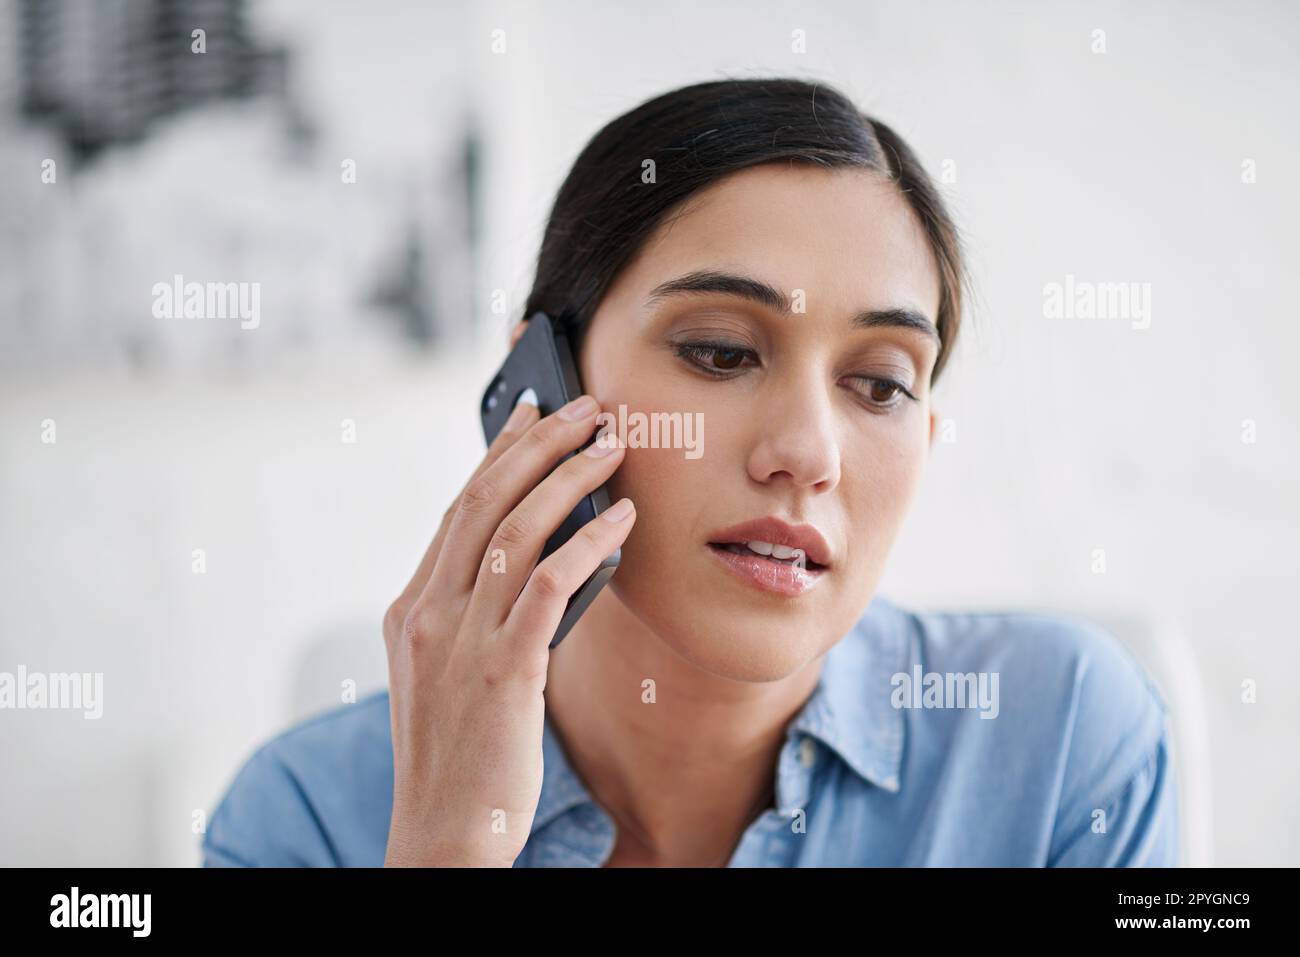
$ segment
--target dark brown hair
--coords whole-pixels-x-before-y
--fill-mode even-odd
[[[890,127],[860,112],[844,94],[823,83],[790,78],[720,80],[691,85],[658,96],[607,123],[584,147],[559,190],[541,243],[535,279],[522,319],[541,309],[562,324],[579,350],[584,331],[613,280],[667,216],[698,191],[739,170],[773,161],[809,163],[826,168],[856,167],[879,172],[898,187],[923,225],[938,267],[941,288],[937,324],[942,343],[930,378],[933,384],[947,361],[959,329],[965,273],[958,234],[937,190],[909,146]],[[655,183],[642,182],[643,161],[655,161]]]

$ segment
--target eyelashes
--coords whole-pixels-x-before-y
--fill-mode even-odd
[[[734,378],[743,373],[744,363],[747,358],[757,362],[757,354],[751,349],[731,343],[711,341],[674,342],[673,347],[677,356],[702,373],[716,379],[727,379]],[[874,410],[886,412],[901,404],[904,396],[914,402],[918,399],[901,382],[886,376],[855,375],[848,378],[866,384],[866,389],[852,388]],[[878,389],[888,390],[890,397],[878,400],[873,393]],[[722,358],[724,365],[711,364]]]
[[[738,367],[737,365],[727,365],[720,367],[711,367],[703,364],[706,360],[722,355],[727,356],[729,362],[738,357],[742,360],[746,356],[758,358],[753,351],[744,347],[717,342],[687,342],[674,344],[676,353],[709,374],[723,376],[728,372]]]

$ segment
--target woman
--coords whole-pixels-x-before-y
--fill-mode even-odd
[[[545,418],[523,403],[448,511],[421,564],[384,619],[390,690],[300,724],[259,748],[232,783],[203,840],[208,865],[465,865],[476,866],[1165,865],[1177,862],[1176,802],[1162,699],[1109,634],[1061,616],[907,612],[874,593],[921,478],[936,428],[929,395],[957,337],[963,272],[957,235],[936,191],[905,142],[826,85],[779,79],[706,82],[657,97],[607,125],[586,145],[556,197],[524,316],[540,310],[568,324],[588,398]],[[702,454],[607,440],[549,470],[619,412],[700,415]],[[616,548],[623,549],[617,574],[555,650],[547,647],[570,593]],[[615,505],[538,565],[544,541],[583,494],[605,483]]]

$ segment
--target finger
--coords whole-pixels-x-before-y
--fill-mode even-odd
[[[538,407],[533,403],[521,402],[516,407],[509,419],[489,446],[485,455],[458,494],[443,514],[439,527],[412,577],[402,593],[401,600],[409,603],[423,590],[434,567],[449,527],[451,519],[463,491],[492,465],[534,425],[539,416]]]
[[[445,539],[423,593],[438,601],[452,595],[468,596],[475,583],[481,561],[491,539],[504,517],[551,472],[564,456],[572,452],[592,434],[599,406],[591,396],[582,396],[560,410],[537,421],[490,466],[465,488],[452,514]]]
[[[622,545],[635,523],[635,508],[630,499],[624,498],[587,523],[578,533],[535,568],[507,617],[503,632],[508,641],[536,642],[538,646],[516,648],[519,653],[539,652],[548,646],[565,612],[570,597],[606,558]]]
[[[482,558],[467,613],[481,612],[494,628],[502,623],[526,582],[547,542],[585,496],[608,481],[624,459],[625,449],[619,444],[608,445],[598,440],[581,453],[566,460],[529,493],[499,524]]]

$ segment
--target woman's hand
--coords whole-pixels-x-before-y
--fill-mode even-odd
[[[635,520],[630,500],[623,500],[588,523],[556,552],[536,564],[546,541],[583,497],[607,481],[625,455],[618,443],[607,449],[595,442],[589,449],[605,455],[578,454],[555,469],[555,464],[591,436],[599,406],[587,395],[539,421],[536,405],[520,404],[444,517],[412,580],[386,613],[383,628],[388,660],[395,789],[385,865],[512,866],[529,836],[541,789],[544,696],[551,640],[571,596],[607,556],[622,545]]]

